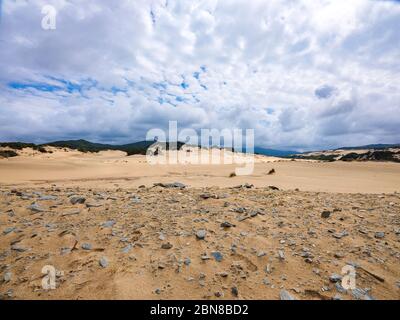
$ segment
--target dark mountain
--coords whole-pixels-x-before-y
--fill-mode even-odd
[[[257,147],[254,148],[254,153],[257,154],[269,156],[280,157],[286,157],[294,154],[298,154],[298,151],[282,150],[268,149]]]
[[[40,146],[51,146],[55,147],[68,148],[76,150],[83,152],[97,152],[107,150],[117,150],[127,152],[128,155],[141,154],[146,154],[147,150],[151,145],[155,144],[155,141],[141,141],[129,144],[119,145],[104,144],[98,143],[93,143],[85,140],[79,139],[81,140],[75,140],[59,141],[47,143]],[[177,146],[179,150],[184,144],[182,142],[178,142]],[[170,143],[166,142],[166,149],[169,150],[170,148]],[[163,143],[158,142],[157,144],[162,148]]]
[[[336,150],[355,150],[370,149],[381,150],[389,148],[400,148],[400,144],[372,144],[368,145],[352,147],[343,147],[335,149]]]

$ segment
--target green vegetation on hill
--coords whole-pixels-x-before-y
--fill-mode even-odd
[[[108,150],[116,150],[125,152],[129,155],[133,155],[138,154],[145,155],[149,147],[156,143],[155,141],[142,141],[134,143],[122,145],[114,145],[108,144],[94,143],[80,139],[82,140],[77,140],[59,141],[48,143],[40,146],[50,146],[64,148],[68,148],[79,151],[84,152],[98,152]],[[162,148],[165,146],[168,151],[170,148],[170,143],[162,143],[158,142],[157,144]],[[179,142],[176,144],[179,150],[185,143]]]
[[[18,156],[18,155],[15,151],[11,150],[4,150],[0,151],[0,157],[7,158]]]

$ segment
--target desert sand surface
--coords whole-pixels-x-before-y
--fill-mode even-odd
[[[30,152],[18,157],[0,160],[0,294],[2,299],[297,299],[400,299],[400,164],[368,162],[359,163],[293,161],[257,156],[254,175],[229,178],[236,165],[179,165],[150,166],[143,155],[127,157],[121,152],[105,152],[94,154],[58,150],[51,154],[35,154]],[[48,264],[57,269],[56,290],[47,290],[42,287],[42,268]],[[347,265],[354,266],[356,273],[356,289],[345,289],[341,284],[342,268]],[[273,167],[276,174],[267,175]],[[159,182],[172,184],[152,186]]]
[[[124,152],[114,151],[109,151],[97,153],[83,153],[76,151],[52,148],[53,154],[43,154],[29,150],[24,150],[23,155],[14,158],[0,159],[0,185],[18,185],[32,186],[53,183],[62,186],[106,187],[104,188],[150,186],[158,182],[170,182],[178,181],[195,188],[216,186],[221,187],[232,187],[240,184],[249,183],[257,187],[267,187],[272,185],[287,190],[298,189],[304,191],[358,193],[371,193],[400,192],[400,164],[388,162],[323,162],[282,159],[255,155],[254,173],[250,175],[230,178],[229,175],[244,164],[227,164],[223,165],[205,164],[200,165],[184,164],[173,164],[153,165],[147,164],[145,156],[137,155],[126,157]],[[271,169],[275,169],[275,174],[267,175]]]

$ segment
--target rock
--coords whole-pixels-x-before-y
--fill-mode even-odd
[[[239,293],[238,292],[238,288],[235,286],[231,288],[231,292],[233,296],[237,297]]]
[[[266,253],[264,251],[260,251],[257,253],[257,257],[261,257],[266,256]]]
[[[282,250],[278,250],[278,255],[279,259],[283,261],[284,259],[285,261],[285,255],[283,251]]]
[[[344,256],[345,255],[341,252],[335,252],[334,255],[334,257],[338,259],[342,259]]]
[[[135,196],[130,199],[132,203],[141,203],[141,198],[139,196]]]
[[[347,231],[345,231],[338,233],[334,233],[333,236],[334,237],[337,239],[340,239],[344,237],[349,235]]]
[[[36,203],[31,204],[29,207],[28,205],[28,209],[35,213],[44,212],[45,210],[38,204]]]
[[[342,280],[342,276],[337,274],[332,274],[329,278],[330,282],[334,283],[338,282]]]
[[[19,246],[16,244],[15,244],[11,246],[11,250],[13,250],[19,252],[24,252],[30,250],[27,248]]]
[[[331,213],[330,211],[326,210],[321,213],[321,218],[324,218],[325,219],[330,217]]]
[[[367,294],[367,290],[366,292],[365,290],[358,288],[351,290],[351,292],[354,298],[358,300],[365,299]]]
[[[104,268],[108,267],[109,263],[107,258],[106,257],[102,257],[99,261],[99,265]]]
[[[42,196],[41,196],[37,199],[41,201],[57,200],[57,197],[56,196],[48,195],[44,195]]]
[[[229,222],[225,221],[226,222],[221,223],[221,227],[226,228],[236,227],[235,226],[235,225]]]
[[[66,212],[62,213],[62,216],[67,216],[76,215],[80,213],[80,210],[78,209],[74,209],[70,210]]]
[[[342,299],[341,295],[337,294],[331,299],[336,300],[342,300]]]
[[[12,279],[12,273],[10,272],[6,272],[3,276],[3,281],[6,282],[6,283],[11,281]]]
[[[133,246],[130,244],[129,244],[121,250],[123,254],[129,253]]]
[[[272,186],[267,187],[271,190],[275,191],[279,191],[280,189],[278,187]]]
[[[346,293],[347,291],[341,284],[340,280],[336,282],[335,285],[336,290],[340,293]],[[336,280],[335,278],[334,280]]]
[[[298,300],[295,298],[291,295],[286,290],[282,289],[280,292],[280,300]]]
[[[10,227],[6,228],[4,231],[3,229],[3,234],[6,235],[14,231],[15,229],[16,231],[16,227]]]
[[[170,249],[174,246],[172,244],[168,242],[169,243],[165,243],[161,245],[161,248],[164,249]]]
[[[155,187],[158,186],[165,188],[176,188],[183,189],[187,187],[185,184],[177,182],[173,182],[175,183],[155,183],[154,185]]]
[[[250,213],[250,217],[256,217],[258,214],[258,212],[256,211],[251,211]]]
[[[383,232],[376,232],[375,234],[375,238],[380,239],[384,238],[385,237],[385,233]]]
[[[86,204],[87,209],[88,208],[96,207],[100,207],[104,204],[103,203],[92,201],[88,202]]]
[[[87,250],[92,250],[92,245],[88,243],[83,243],[81,247],[82,249]]]
[[[187,257],[187,258],[184,259],[184,263],[187,267],[188,266],[191,264],[191,259]]]
[[[212,196],[212,195],[208,193],[203,193],[205,194],[200,194],[200,198],[201,198],[205,200],[213,197]]]
[[[217,262],[221,262],[223,258],[223,255],[219,252],[212,252],[211,254]]]
[[[70,203],[74,205],[77,204],[81,204],[85,203],[86,199],[86,198],[79,196],[74,196],[70,198]]]
[[[206,235],[206,230],[200,230],[196,232],[196,235],[197,239],[202,240],[204,240]]]
[[[114,226],[116,223],[114,220],[110,220],[105,222],[101,225],[106,228],[110,228]]]

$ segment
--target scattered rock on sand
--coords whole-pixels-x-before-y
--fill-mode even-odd
[[[109,228],[113,227],[116,223],[114,220],[110,220],[105,222],[101,225],[105,228]]]
[[[168,242],[169,243],[165,243],[161,245],[161,248],[164,249],[170,249],[174,246],[172,244]]]
[[[87,250],[92,250],[92,245],[88,243],[83,243],[81,247],[82,249]]]
[[[383,232],[376,232],[375,234],[375,238],[380,239],[384,238],[385,237],[385,233]]]
[[[221,262],[223,260],[223,256],[220,252],[216,251],[214,252],[211,253],[211,254],[217,262]]]
[[[297,300],[297,299],[293,297],[293,296],[289,294],[289,292],[283,289],[280,292],[280,300]]]
[[[321,213],[321,218],[324,218],[325,219],[330,217],[331,213],[331,211],[326,210]]]
[[[31,204],[28,208],[30,210],[35,213],[43,212],[45,211],[39,204],[35,203]]]
[[[206,235],[206,230],[198,230],[196,233],[196,235],[197,239],[202,240],[204,240]]]
[[[6,272],[3,276],[3,281],[6,283],[11,281],[12,279],[12,273],[10,272]]]
[[[334,283],[338,282],[342,280],[342,276],[334,273],[335,274],[332,274],[329,278],[330,282]]]
[[[221,223],[221,227],[224,228],[228,228],[235,227],[235,225],[229,222],[225,221],[226,222]]]
[[[104,268],[108,267],[109,263],[107,258],[106,257],[102,257],[99,261],[99,265]]]
[[[79,196],[72,196],[70,199],[70,203],[74,205],[77,204],[81,204],[85,203],[86,199],[86,198]]]

